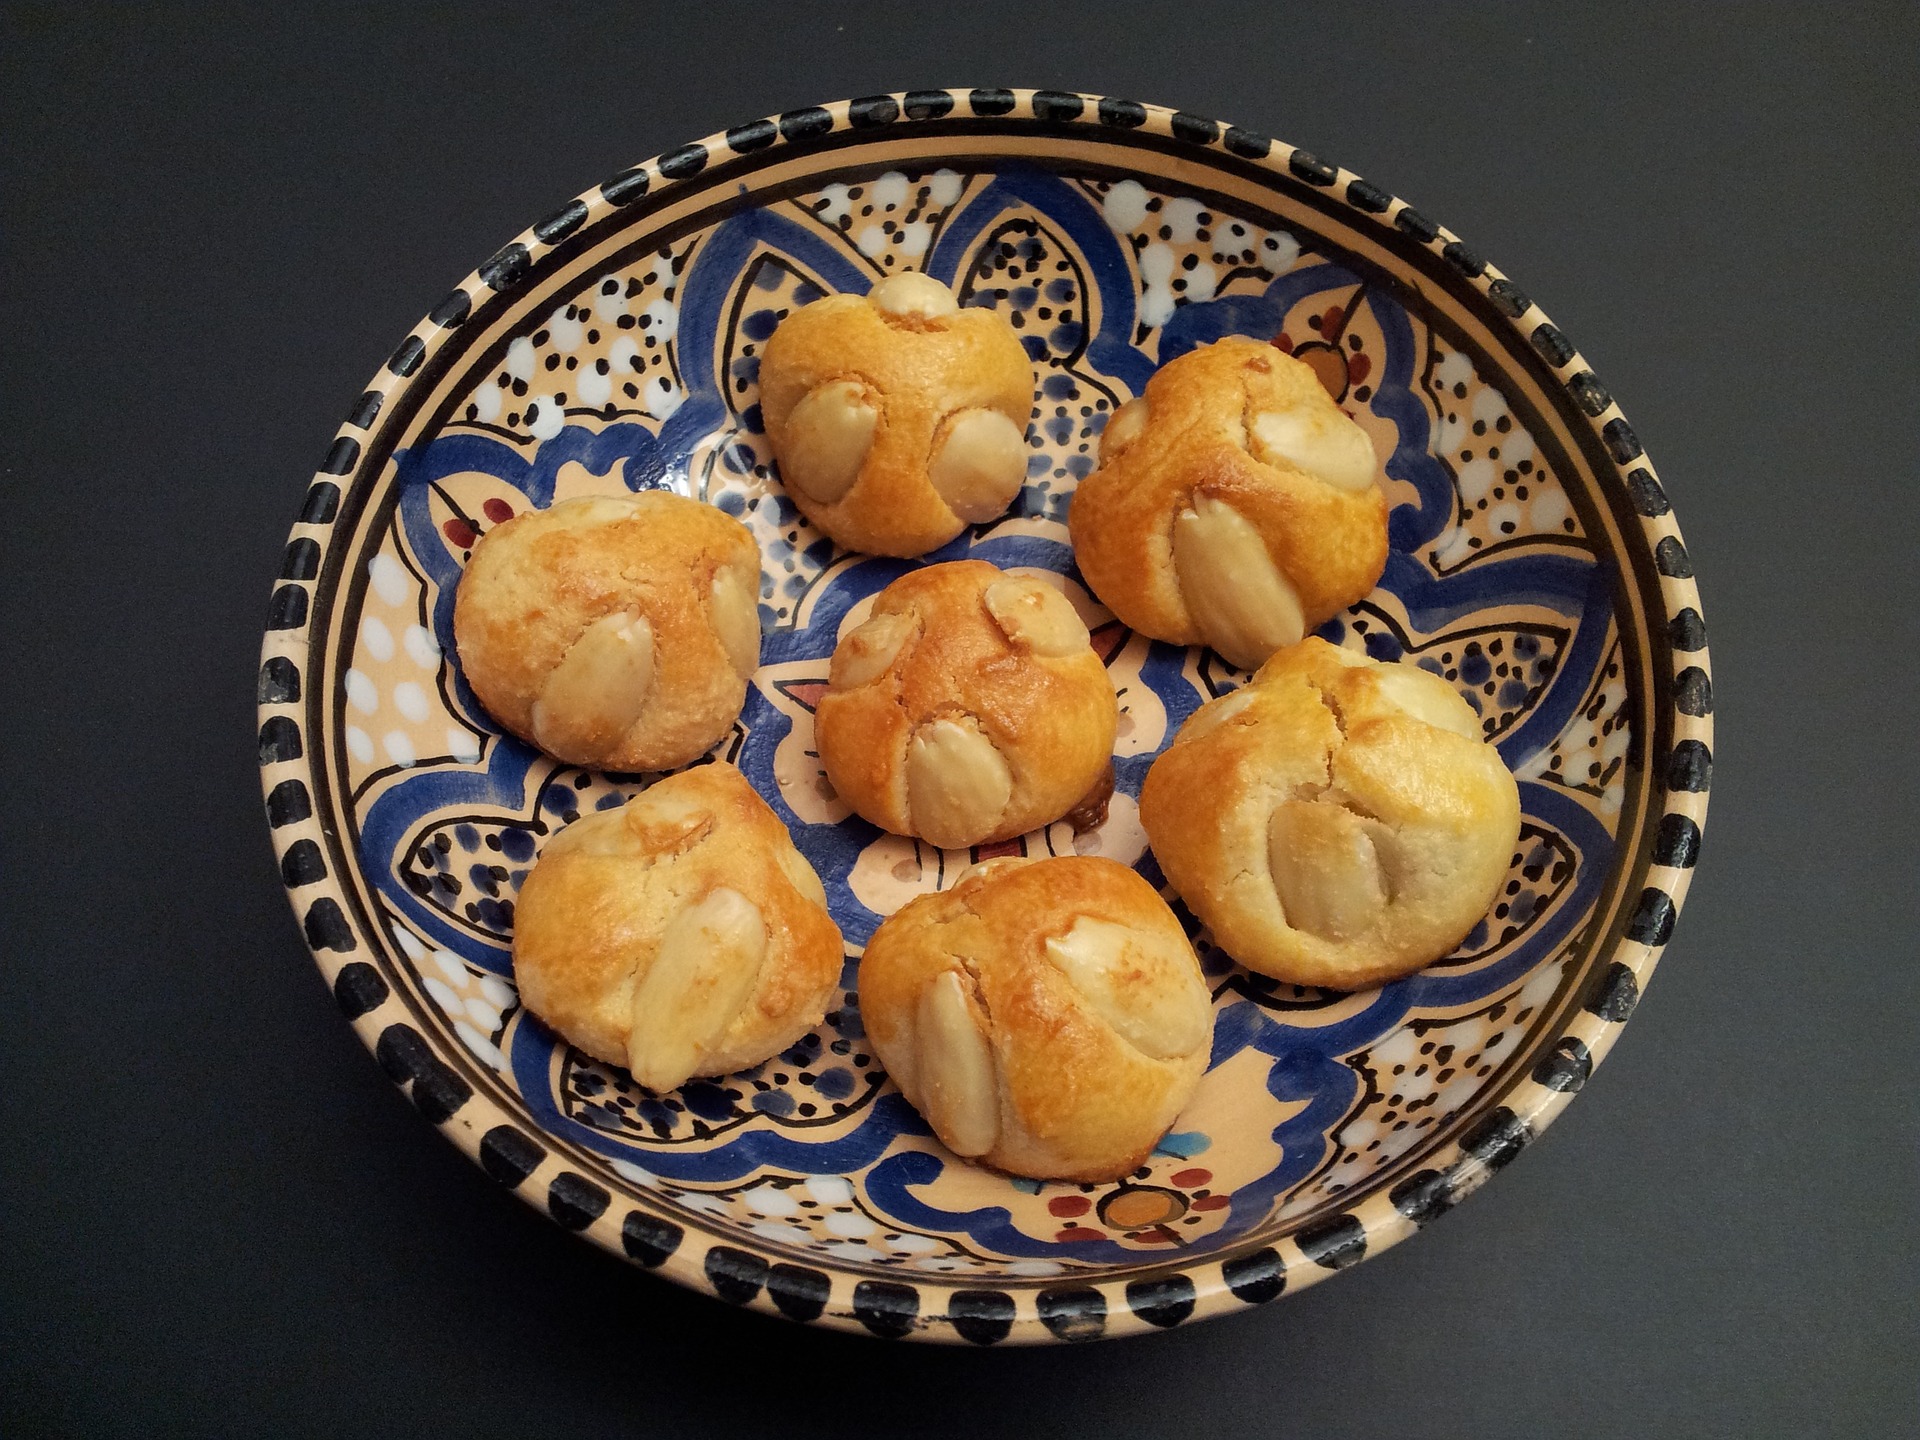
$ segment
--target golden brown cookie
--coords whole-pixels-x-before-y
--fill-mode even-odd
[[[1033,366],[1007,319],[985,308],[960,309],[950,288],[926,275],[907,272],[877,282],[868,294],[827,296],[788,315],[768,341],[759,368],[761,410],[787,492],[808,520],[846,548],[876,554],[917,557],[951,540],[969,524],[984,523],[1001,515],[1025,483],[1027,459],[1026,430],[1033,403]]]
[[[1162,367],[1147,383],[1145,394],[1117,410],[1101,436],[1100,466],[1081,482],[1072,500],[1069,523],[1077,564],[1093,591],[1126,625],[1157,640],[1211,646],[1232,664],[1250,670],[1369,593],[1383,571],[1387,554],[1387,507],[1371,440],[1331,399],[1309,367],[1265,343],[1233,336],[1196,349]]]
[[[1072,604],[1051,584],[979,561],[958,561],[909,572],[879,592],[868,619],[842,637],[832,657],[829,688],[815,709],[816,746],[828,779],[851,807],[876,825],[950,849],[1014,837],[1059,819],[1109,780],[1118,711],[1113,686]]]
[[[639,1082],[656,1091],[674,1089],[692,1077],[726,1074],[758,1064],[793,1044],[821,1021],[837,989],[844,950],[819,878],[793,845],[782,822],[735,768],[717,762],[663,778],[625,806],[584,816],[552,837],[522,885],[515,910],[514,969],[521,999],[534,1014],[580,1050],[601,1060],[628,1067]]]
[[[454,625],[459,664],[478,699],[501,725],[555,757],[576,764],[621,771],[663,770],[694,760],[724,737],[740,712],[760,647],[758,548],[746,527],[712,506],[661,490],[630,495],[580,498],[516,516],[491,530],[476,546],[457,590]]]
[[[1004,858],[974,866],[948,891],[915,899],[882,924],[869,941],[859,971],[860,1010],[870,1041],[889,1075],[953,1152],[1022,1176],[1093,1183],[1122,1177],[1141,1164],[1193,1094],[1208,1063],[1212,1029],[1210,994],[1180,923],[1152,886],[1128,868],[1102,857]]]
[[[1246,686],[1197,709],[1149,771],[1140,799],[1140,818],[1166,877],[1224,950],[1250,969],[1293,983],[1349,990],[1372,986],[1419,969],[1449,953],[1486,914],[1507,874],[1521,819],[1517,786],[1469,705],[1448,682],[1410,663],[1379,663],[1314,638],[1274,655]]]

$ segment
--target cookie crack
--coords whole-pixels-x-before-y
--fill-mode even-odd
[[[991,1025],[993,1011],[987,1000],[977,961],[971,957],[955,953],[953,958],[973,1000]]]
[[[1309,677],[1306,682],[1331,717],[1339,734],[1339,742],[1326,754],[1327,780],[1323,783],[1309,782],[1296,786],[1293,798],[1336,804],[1356,817],[1382,826],[1397,834],[1399,827],[1384,819],[1341,788],[1333,776],[1333,762],[1339,751],[1349,740],[1348,717],[1338,698]]]
[[[1311,677],[1306,677],[1305,682],[1314,693],[1331,717],[1339,733],[1342,745],[1348,738],[1348,721],[1345,711],[1336,697]]]
[[[1293,786],[1288,800],[1338,808],[1365,824],[1374,852],[1385,906],[1392,907],[1401,888],[1395,884],[1394,866],[1388,863],[1389,841],[1397,848],[1405,824],[1387,820],[1342,787],[1334,776],[1334,759],[1349,740],[1349,718],[1337,697],[1316,681],[1307,677],[1305,682],[1333,720],[1340,739],[1325,754],[1326,780],[1301,782]],[[1271,851],[1267,851],[1265,871],[1267,882],[1279,900],[1279,882],[1273,871]],[[1285,919],[1285,903],[1280,904]]]

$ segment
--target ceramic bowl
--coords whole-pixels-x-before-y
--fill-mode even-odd
[[[1529,296],[1450,232],[1368,181],[1284,143],[1185,113],[1081,94],[981,89],[877,96],[756,120],[623,171],[543,218],[457,285],[401,342],[348,412],[305,495],[272,596],[259,679],[259,753],[273,842],[299,922],[344,1015],[418,1109],[501,1185],[611,1252],[730,1304],[879,1336],[992,1343],[1126,1335],[1240,1310],[1323,1279],[1427,1225],[1522,1151],[1583,1085],[1620,1032],[1670,934],[1699,846],[1710,768],[1710,676],[1693,571],[1660,482],[1609,391]],[[1190,1108],[1137,1173],[1102,1186],[1015,1180],[954,1159],[896,1092],[867,1047],[853,991],[859,952],[880,918],[987,853],[1108,854],[1161,884],[1134,805],[1145,770],[1193,708],[1244,678],[1213,656],[1129,634],[1079,585],[1063,519],[1107,418],[1167,359],[1228,333],[1256,336],[1310,363],[1387,458],[1392,554],[1378,590],[1320,633],[1379,657],[1409,657],[1457,684],[1520,779],[1524,824],[1498,904],[1455,954],[1420,974],[1363,994],[1301,989],[1245,972],[1195,934],[1217,1005],[1212,1064]],[[739,723],[718,749],[770,800],[824,880],[848,943],[844,992],[818,1031],[758,1069],[658,1095],[558,1041],[518,1005],[509,951],[516,887],[559,826],[640,791],[649,778],[570,769],[498,731],[464,682],[450,633],[453,590],[477,537],[515,513],[575,495],[653,487],[700,497],[744,521],[762,545],[764,656]],[[1063,824],[970,855],[890,836],[851,816],[818,770],[811,723],[836,637],[905,566],[966,556],[1055,571],[1090,623],[1122,699],[1117,792],[1105,824],[1080,836]],[[759,348],[792,308],[921,268],[1010,317],[1037,366],[1028,484],[1009,513],[916,563],[846,554],[806,525],[782,491],[756,403]]]

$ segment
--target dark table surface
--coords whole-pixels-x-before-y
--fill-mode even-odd
[[[1916,1150],[1915,577],[1920,25],[1913,6],[1587,7],[973,4],[380,7],[305,20],[283,6],[183,13],[11,4],[0,30],[0,413],[6,417],[0,588],[0,1433],[25,1434],[1110,1434],[1870,1436],[1916,1433]],[[1227,1320],[1089,1349],[979,1352],[891,1346],[739,1314],[623,1266],[523,1208],[428,1130],[339,1019],[283,901],[258,804],[251,686],[269,582],[308,474],[360,383],[447,285],[530,220],[625,164],[737,121],[814,101],[929,84],[1024,84],[1140,97],[1235,121],[1338,159],[1452,226],[1535,294],[1597,365],[1660,464],[1700,570],[1716,665],[1720,763],[1703,867],[1657,982],[1602,1073],[1546,1138],[1442,1226],[1306,1294]]]

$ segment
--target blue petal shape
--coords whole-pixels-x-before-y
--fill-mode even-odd
[[[573,462],[602,477],[619,466],[633,489],[681,482],[693,452],[732,426],[755,432],[754,407],[733,414],[721,374],[726,329],[756,258],[770,255],[819,288],[861,293],[877,270],[817,228],[771,209],[744,211],[719,224],[693,251],[680,291],[675,360],[686,399],[656,433],[647,425],[570,426],[528,450],[460,430],[396,455],[400,526],[409,552],[434,586],[430,625],[446,655],[454,655],[451,615],[460,562],[432,522],[431,488],[455,474],[493,475],[538,507],[551,502],[559,469]],[[869,1201],[898,1225],[957,1235],[986,1252],[1024,1258],[1138,1262],[1143,1251],[1113,1238],[1065,1245],[1020,1230],[1007,1206],[944,1211],[924,1193],[944,1170],[940,1154],[895,1147],[900,1136],[927,1136],[926,1123],[894,1092],[879,1093],[849,1124],[812,1129],[799,1121],[797,1102],[859,1086],[829,1061],[812,1086],[755,1092],[737,1104],[718,1086],[680,1097],[720,1130],[698,1143],[646,1144],[602,1100],[557,1092],[557,1041],[537,1023],[515,1023],[508,1042],[510,1072],[536,1122],[557,1137],[673,1181],[712,1187],[749,1183],[763,1171],[859,1176]],[[1596,814],[1561,786],[1522,784],[1526,819],[1558,835],[1577,863],[1571,883],[1503,949],[1386,985],[1329,1021],[1236,998],[1218,1009],[1211,1064],[1250,1050],[1268,1058],[1267,1090],[1298,1110],[1272,1129],[1280,1163],[1233,1193],[1222,1223],[1195,1243],[1211,1250],[1252,1229],[1328,1162],[1332,1134],[1361,1100],[1359,1075],[1342,1058],[1380,1041],[1416,1012],[1469,1006],[1501,993],[1561,953],[1601,891],[1614,859],[1614,838]],[[1369,287],[1363,300],[1384,341],[1368,407],[1398,434],[1385,471],[1415,494],[1390,516],[1391,558],[1381,586],[1396,598],[1416,643],[1436,639],[1497,607],[1540,607],[1564,619],[1569,633],[1550,682],[1498,742],[1508,765],[1523,767],[1568,726],[1604,660],[1612,621],[1613,567],[1575,541],[1506,549],[1438,577],[1418,557],[1453,521],[1457,499],[1446,467],[1431,454],[1430,413],[1414,382],[1421,362],[1415,324],[1389,291]],[[1099,325],[1076,360],[1043,355],[1042,391],[1051,403],[1090,403],[1107,380],[1138,394],[1155,367],[1153,354],[1133,343],[1139,310],[1132,256],[1082,189],[1048,172],[1009,166],[945,218],[925,263],[930,274],[958,283],[997,226],[1029,213],[1066,245],[1095,295],[1080,298]],[[384,905],[423,938],[499,975],[511,971],[506,947],[470,935],[400,883],[393,859],[430,817],[538,813],[548,769],[531,748],[504,738],[489,745],[486,768],[423,768],[391,780],[361,817],[361,860]],[[854,864],[880,832],[856,818],[838,825],[803,824],[782,796],[773,761],[794,719],[750,688],[737,761],[817,869],[850,942],[862,944],[878,920],[851,891]],[[802,539],[771,571],[763,599],[794,589],[810,623],[767,633],[763,663],[825,662],[849,610],[918,562],[871,558],[837,568]],[[1296,307],[1326,291],[1350,295],[1363,279],[1342,265],[1308,256],[1259,292],[1181,306],[1154,337],[1161,362],[1230,333],[1270,340]],[[1072,574],[1072,554],[1059,537],[1006,528],[964,534],[928,560],[969,557]],[[1019,515],[1045,521],[1063,516],[1073,480],[1092,462],[1063,451],[1098,427],[1087,418],[1039,455]],[[1169,736],[1223,679],[1190,679],[1187,651],[1154,643],[1140,674],[1166,711]],[[1136,797],[1153,755],[1127,755],[1116,762],[1118,790]],[[1190,1159],[1210,1138],[1192,1131],[1163,1138],[1161,1155]],[[723,454],[711,484],[734,484],[754,463],[746,452]],[[468,715],[482,714],[455,665],[451,693]],[[745,329],[762,342],[770,323],[748,306]],[[836,1033],[858,1039],[860,1018],[849,1005]],[[1136,867],[1155,884],[1163,879],[1150,853]],[[715,497],[736,513],[745,511],[736,489]]]

